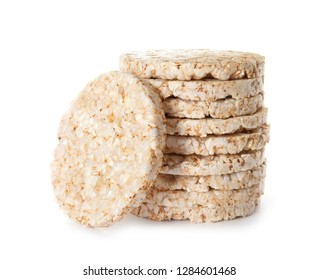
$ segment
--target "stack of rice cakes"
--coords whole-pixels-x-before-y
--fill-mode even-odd
[[[266,167],[264,156],[264,148],[269,139],[269,127],[266,123],[267,110],[264,106],[263,82],[264,78],[264,57],[256,54],[230,51],[190,50],[160,50],[154,51],[128,53],[122,56],[120,67],[122,71],[130,73],[142,79],[147,84],[153,87],[163,100],[166,117],[166,129],[167,135],[162,168],[153,186],[147,191],[146,198],[141,205],[132,211],[135,215],[156,220],[189,219],[193,222],[212,222],[231,219],[252,214],[259,203],[263,192]]]

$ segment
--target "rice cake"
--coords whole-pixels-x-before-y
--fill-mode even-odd
[[[214,189],[221,190],[225,190],[242,189],[251,187],[254,185],[258,184],[265,179],[266,173],[266,163],[264,160],[264,163],[258,166],[248,170],[244,171],[220,175],[198,176],[171,175],[167,174],[159,174],[153,184],[152,188],[155,188],[159,190],[184,190],[190,192],[206,192]]]
[[[184,135],[194,136],[205,137],[209,134],[213,134],[218,135],[235,133],[244,130],[252,130],[257,128],[261,126],[266,123],[267,115],[267,108],[263,108],[252,115],[242,116],[225,119],[214,119],[210,118],[200,119],[192,119],[170,118],[166,118],[166,128],[167,134],[172,135]]]
[[[264,162],[264,150],[255,151],[243,152],[239,154],[229,155],[199,156],[201,155],[186,155],[164,154],[162,166],[159,173],[166,174],[176,175],[199,176],[220,175],[249,170],[260,165]]]
[[[172,207],[185,208],[189,208],[197,206],[203,206],[209,208],[213,208],[221,206],[225,207],[242,203],[245,203],[258,198],[262,195],[264,185],[262,181],[260,183],[249,188],[232,190],[211,190],[207,192],[189,192],[181,190],[159,190],[153,187],[146,191],[146,197],[143,201],[143,203],[149,203],[154,204],[160,206]]]
[[[269,140],[269,125],[262,125],[262,126],[254,130],[243,132],[245,133],[239,133],[223,135],[209,135],[205,137],[185,136],[171,135],[167,135],[165,148],[164,149],[164,153],[169,154],[173,153],[176,154],[187,155],[194,154],[206,156],[220,154],[236,154],[245,151],[252,150],[250,151],[263,149]]]
[[[239,217],[245,217],[251,215],[255,210],[257,206],[260,202],[260,199],[257,200],[235,205],[230,206],[226,207],[221,207],[209,208],[202,206],[193,207],[189,208],[167,207],[149,203],[142,203],[139,207],[134,209],[132,213],[137,216],[150,219],[156,221],[181,220],[189,220],[194,223],[213,222],[217,222],[223,220],[230,220]]]
[[[184,81],[171,80],[153,79],[142,79],[147,84],[153,87],[155,91],[159,94],[162,99],[165,99],[171,97],[175,97],[191,101],[206,101],[210,102],[227,98],[240,99],[254,96],[264,91],[263,82],[263,78],[255,78],[253,79],[247,79],[223,81],[211,79]]]
[[[58,134],[59,143],[55,151],[54,159],[51,165],[52,173],[52,181],[56,198],[60,206],[70,218],[86,226],[107,226],[123,218],[130,210],[131,205],[137,205],[142,202],[143,196],[139,195],[153,183],[161,167],[163,155],[162,151],[165,142],[164,117],[162,103],[158,95],[136,78],[131,75],[118,72],[111,72],[96,79],[88,84],[71,106],[61,121]]]
[[[244,79],[260,77],[264,76],[264,57],[259,54],[234,51],[214,51],[206,49],[179,49],[175,50],[153,50],[141,52],[133,52],[122,55],[120,59],[120,70],[124,72],[130,73],[140,78],[149,78],[173,80],[199,80],[207,77],[222,80],[227,80]]]
[[[191,101],[185,100],[178,98],[169,98],[163,101],[165,115],[166,114],[169,117],[183,118],[200,119],[208,117],[225,119],[227,118],[253,114],[263,107],[263,94],[258,94],[258,95],[241,99],[237,99],[229,98],[210,102],[208,101]]]

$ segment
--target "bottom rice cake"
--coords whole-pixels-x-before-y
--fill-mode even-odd
[[[260,198],[257,199],[224,207],[222,206],[217,206],[213,208],[209,208],[204,206],[186,207],[185,208],[175,207],[159,206],[153,203],[143,203],[137,208],[133,209],[132,213],[137,216],[146,218],[157,221],[176,220],[189,220],[194,223],[211,222],[215,222],[223,220],[230,220],[239,217],[245,217],[251,215],[255,210],[260,201]]]
[[[159,190],[184,190],[190,192],[205,192],[209,191],[213,189],[224,190],[230,190],[237,189],[248,188],[254,185],[258,184],[265,179],[266,173],[266,161],[261,165],[248,170],[234,173],[220,175],[200,176],[187,176],[177,175],[163,174],[159,174],[153,184],[153,187]]]

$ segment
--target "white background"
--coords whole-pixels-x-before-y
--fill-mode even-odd
[[[314,1],[170,1],[0,1],[0,68],[1,98],[0,102],[1,140],[0,150],[1,172],[1,199],[0,279],[97,279],[82,276],[83,269],[89,265],[116,268],[136,266],[175,269],[179,266],[236,266],[238,273],[233,279],[317,279],[317,213],[318,184],[317,179],[317,116],[318,112],[317,71],[317,16]],[[85,228],[69,220],[55,202],[50,181],[50,163],[53,150],[57,142],[56,133],[61,116],[67,109],[70,102],[89,81],[102,73],[118,69],[118,58],[122,52],[155,48],[197,48],[228,49],[257,52],[266,56],[265,90],[271,128],[271,141],[267,148],[268,170],[265,193],[260,208],[253,216],[229,222],[210,224],[191,224],[187,222],[153,222],[130,216],[110,228],[99,230]],[[162,279],[184,278],[171,272],[168,277],[156,277]]]

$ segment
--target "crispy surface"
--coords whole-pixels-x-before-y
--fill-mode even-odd
[[[78,97],[71,105],[61,122],[58,133],[59,143],[56,149],[51,167],[52,171],[52,181],[56,198],[60,206],[71,219],[88,226],[107,226],[121,219],[127,212],[132,204],[138,205],[136,195],[149,187],[155,179],[162,163],[162,150],[165,142],[164,127],[164,115],[162,105],[159,96],[146,86],[138,79],[130,75],[117,72],[114,72],[101,76],[88,84]],[[138,196],[140,203],[143,196]]]

